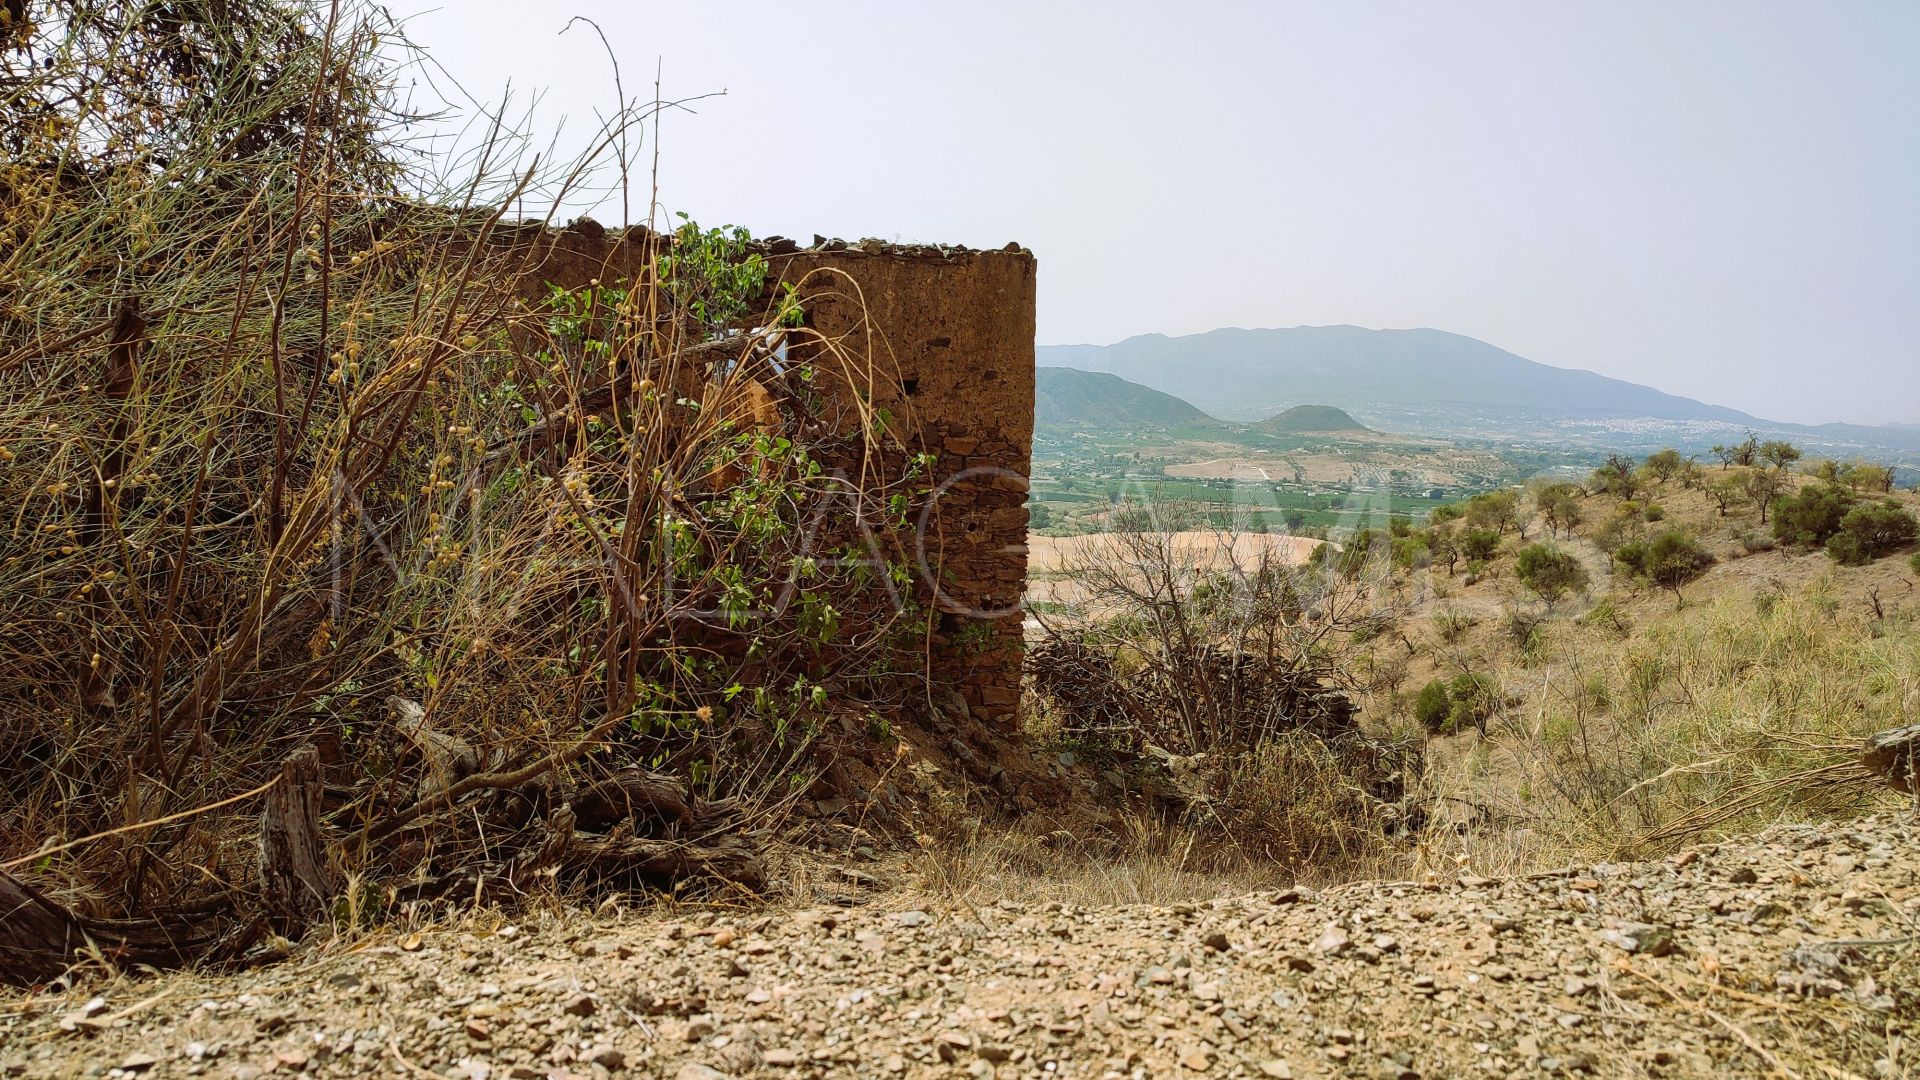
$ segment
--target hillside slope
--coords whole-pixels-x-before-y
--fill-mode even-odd
[[[1309,433],[1360,432],[1369,430],[1345,411],[1337,407],[1322,405],[1298,405],[1254,425],[1254,430],[1276,434]]]
[[[1042,366],[1036,370],[1035,423],[1041,429],[1080,429],[1199,428],[1217,426],[1217,421],[1185,400],[1114,375],[1070,368]]]

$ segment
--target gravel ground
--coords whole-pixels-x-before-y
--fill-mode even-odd
[[[1861,1076],[1920,1076],[1920,945],[1919,827],[1905,815],[1820,827],[1781,827],[1748,840],[1693,849],[1660,863],[1600,865],[1515,879],[1355,884],[1316,893],[1297,889],[1168,908],[959,907],[908,892],[883,895],[866,908],[735,910],[480,922],[298,952],[286,963],[232,976],[180,975],[95,982],[66,993],[0,996],[0,1076],[375,1076],[492,1078],[1021,1077]]]

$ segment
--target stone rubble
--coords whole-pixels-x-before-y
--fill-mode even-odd
[[[1297,889],[1180,906],[1083,909],[1056,904],[949,909],[931,894],[883,897],[895,910],[734,908],[496,928],[487,933],[439,929],[310,952],[256,972],[85,982],[70,993],[0,996],[0,1077],[438,1077],[471,1080],[722,1080],[749,1077],[923,1077],[1026,1078],[1579,1076],[1908,1075],[1920,1011],[1920,853],[1913,821],[1902,814],[1822,827],[1793,826],[1643,864],[1601,865],[1517,878],[1353,884],[1315,892]]]

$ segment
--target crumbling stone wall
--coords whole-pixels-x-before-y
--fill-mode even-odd
[[[930,660],[939,704],[964,705],[975,718],[1011,727],[1020,697],[1023,598],[1027,560],[1027,495],[1033,427],[1036,264],[1032,253],[1014,244],[1000,250],[817,240],[810,247],[773,237],[759,245],[777,282],[795,285],[811,328],[869,367],[858,380],[822,378],[814,386],[827,399],[870,392],[869,406],[885,411],[905,451],[933,456],[935,492],[906,541],[920,567],[917,601],[936,613]],[[535,266],[534,279],[571,288],[632,278],[662,238],[639,229],[618,234],[585,221],[561,231],[508,232],[505,237]]]

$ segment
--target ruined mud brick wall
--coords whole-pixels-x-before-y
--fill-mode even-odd
[[[931,672],[950,705],[963,703],[974,718],[1011,727],[1020,697],[1023,598],[1027,563],[1027,497],[1032,443],[1035,376],[1036,263],[1032,253],[1013,244],[1000,250],[817,240],[811,248],[774,237],[757,245],[778,282],[795,284],[809,327],[870,364],[870,406],[886,410],[908,452],[934,455],[936,492],[923,529],[906,538],[922,565],[918,600],[936,613]],[[571,288],[633,278],[661,238],[637,229],[618,234],[584,221],[565,230],[521,235],[514,244],[529,244],[539,280]],[[847,379],[818,378],[814,388],[828,400],[854,393]]]
[[[903,421],[906,440],[935,457],[936,497],[916,540],[923,563],[923,599],[938,612],[934,649],[935,674],[959,691],[974,716],[1011,725],[1019,702],[1022,646],[1021,603],[1026,584],[1028,493],[1034,404],[1035,260],[1023,249],[988,251],[892,246],[870,241],[846,249],[832,243],[771,258],[781,279],[797,283],[810,327],[831,338],[844,336],[856,352],[864,350],[893,366],[892,378],[875,381],[875,402]]]

